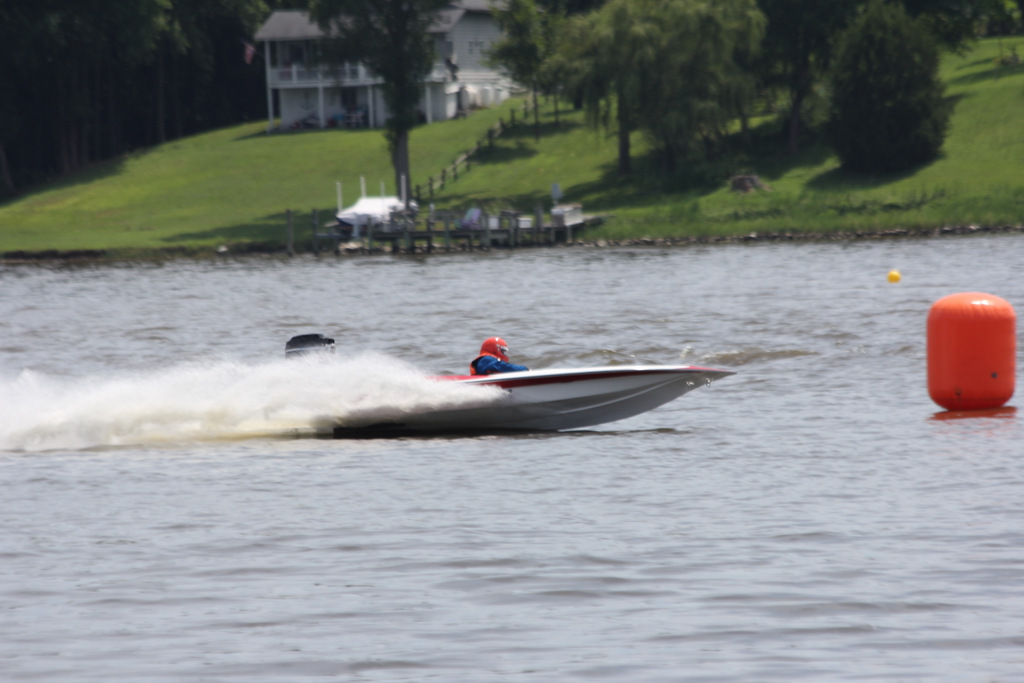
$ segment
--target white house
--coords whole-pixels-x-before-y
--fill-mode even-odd
[[[273,13],[254,36],[261,44],[265,62],[269,132],[279,116],[282,129],[309,127],[381,127],[389,116],[379,88],[383,81],[361,64],[349,63],[333,68],[318,60],[318,43],[325,34],[304,10],[281,10]],[[470,106],[498,104],[508,97],[511,82],[498,71],[484,65],[485,52],[500,38],[500,31],[493,15],[490,0],[460,0],[450,2],[430,29],[438,58],[431,73],[424,79],[420,110],[426,122],[449,119]],[[275,111],[275,91],[278,97],[280,111]]]

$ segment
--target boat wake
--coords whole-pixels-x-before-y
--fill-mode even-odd
[[[226,361],[192,362],[154,371],[76,378],[57,377],[25,369],[14,379],[0,379],[0,451],[31,451],[155,444],[202,440],[239,439],[330,432],[337,421],[382,422],[398,421],[411,414],[440,410],[482,407],[500,399],[504,392],[497,388],[435,381],[413,366],[383,354],[369,353],[353,357],[313,356],[255,364]]]

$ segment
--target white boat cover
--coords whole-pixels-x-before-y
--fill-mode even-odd
[[[380,225],[388,221],[392,212],[402,210],[404,206],[400,198],[393,196],[382,196],[378,197],[364,197],[358,200],[355,204],[343,209],[336,214],[338,221],[357,229],[369,225]],[[416,202],[411,202],[410,207],[414,212],[418,209]]]

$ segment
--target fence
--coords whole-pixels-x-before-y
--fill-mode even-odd
[[[421,204],[426,200],[433,199],[434,195],[445,187],[447,183],[458,180],[460,172],[464,174],[469,172],[472,166],[474,157],[478,157],[481,149],[485,146],[489,149],[493,148],[495,138],[499,137],[503,132],[517,126],[516,110],[514,106],[510,111],[510,119],[506,125],[501,117],[493,126],[488,129],[485,137],[475,143],[474,147],[459,156],[449,165],[441,169],[438,175],[429,177],[425,187],[427,195],[423,195],[424,186],[416,184],[413,194],[417,202]],[[523,101],[523,120],[525,121],[529,111],[529,101]]]

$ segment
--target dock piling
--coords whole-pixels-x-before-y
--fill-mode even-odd
[[[287,252],[289,256],[294,256],[294,231],[292,210],[288,209],[286,212],[287,220]]]

